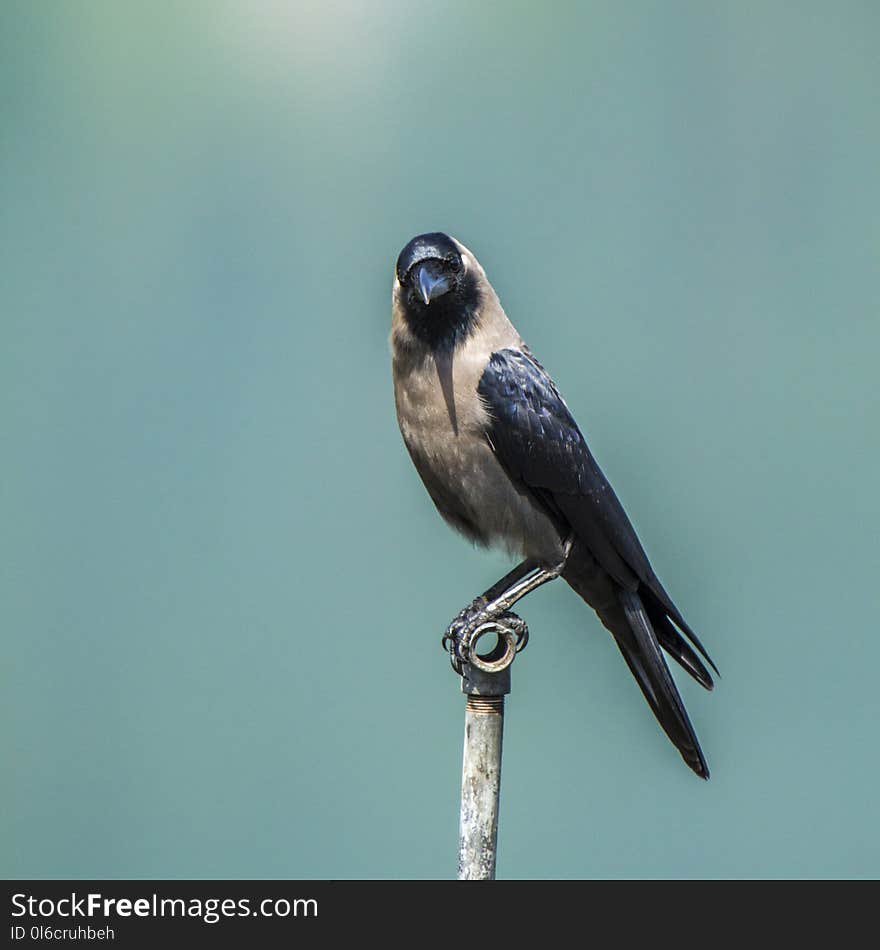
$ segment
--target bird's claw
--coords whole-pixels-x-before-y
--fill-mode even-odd
[[[518,653],[525,649],[529,640],[529,629],[527,623],[515,614],[508,612],[508,616],[519,622],[519,627],[510,624],[517,638],[516,651]]]
[[[528,624],[520,617],[511,611],[488,611],[486,599],[480,596],[458,614],[448,627],[442,639],[443,648],[449,652],[452,668],[461,676],[464,664],[469,663],[474,644],[489,628],[501,637],[504,632],[511,632],[516,638],[516,652],[520,652],[527,645],[529,637]]]
[[[459,612],[449,625],[442,638],[442,647],[449,652],[451,664],[456,673],[462,674],[462,664],[467,662],[470,654],[470,648],[474,633],[482,621],[486,604],[486,599],[481,597],[474,600],[470,605]]]

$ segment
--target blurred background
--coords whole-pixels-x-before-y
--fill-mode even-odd
[[[713,773],[708,785],[694,778],[659,729],[608,634],[565,585],[548,585],[521,605],[533,639],[514,671],[506,735],[498,877],[860,877],[880,875],[878,637],[880,256],[879,10],[875,3],[589,3],[197,2],[38,4],[6,1],[0,11],[0,723],[2,762],[0,874],[7,877],[450,877],[455,875],[463,700],[438,640],[449,618],[511,565],[453,535],[436,515],[403,448],[394,417],[388,344],[392,271],[399,250],[414,233],[446,229],[476,251],[518,328],[556,380],[644,541],[657,571],[723,671],[713,694],[677,676]]]

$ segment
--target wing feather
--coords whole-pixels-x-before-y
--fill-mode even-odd
[[[492,354],[477,388],[492,421],[488,433],[490,445],[509,475],[532,491],[539,500],[567,525],[588,548],[601,567],[625,590],[633,592],[646,587],[649,603],[654,603],[686,635],[714,670],[714,665],[693,631],[689,628],[655,574],[634,529],[621,504],[593,456],[579,428],[553,381],[534,357],[526,350],[504,349]],[[667,640],[673,640],[674,631],[667,631]]]

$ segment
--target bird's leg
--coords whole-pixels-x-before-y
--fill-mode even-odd
[[[533,559],[525,560],[460,612],[448,627],[443,639],[443,646],[450,651],[454,668],[460,673],[460,662],[467,662],[475,635],[488,624],[512,629],[517,638],[517,651],[521,650],[528,644],[528,625],[510,609],[515,603],[542,585],[559,577],[565,567],[572,543],[571,537],[565,544],[561,561],[549,569]]]
[[[461,663],[468,661],[472,644],[479,629],[488,623],[500,623],[511,628],[517,636],[517,649],[523,649],[528,639],[528,628],[524,621],[507,609],[529,591],[524,589],[534,576],[544,571],[536,561],[525,560],[457,614],[445,632],[442,642],[445,649],[449,649],[453,668],[461,674]],[[519,594],[511,599],[512,590]]]

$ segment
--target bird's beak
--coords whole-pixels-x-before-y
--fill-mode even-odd
[[[426,306],[433,300],[451,290],[451,279],[443,273],[435,262],[428,261],[418,266],[417,283],[422,300]]]

